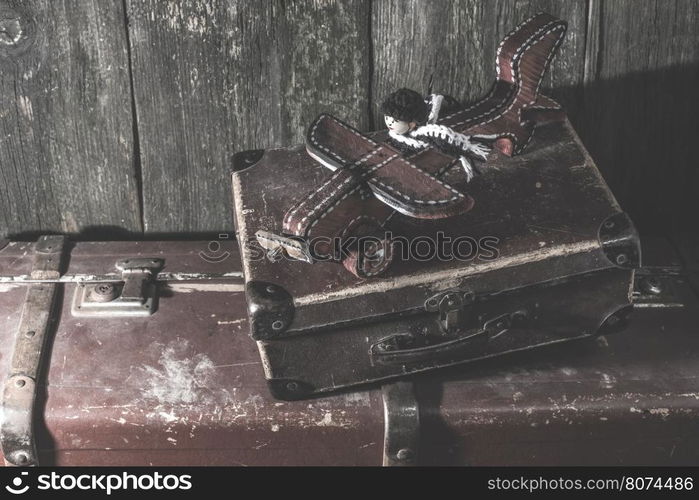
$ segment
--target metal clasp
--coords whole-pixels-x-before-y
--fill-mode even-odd
[[[121,271],[122,282],[80,283],[76,290],[72,306],[72,315],[79,317],[139,317],[152,315],[156,311],[158,298],[155,277],[164,264],[164,259],[156,258],[127,258],[117,261],[116,268]]]
[[[418,455],[420,428],[420,414],[418,401],[415,393],[415,389],[412,381],[399,381],[382,386],[382,392],[384,407],[384,443],[383,466],[413,466],[418,464]]]
[[[649,266],[637,269],[634,278],[634,287],[632,298],[634,308],[681,308],[685,306],[687,284],[680,266]]]
[[[468,315],[468,308],[475,300],[475,294],[469,290],[457,289],[453,289],[441,293],[428,298],[425,303],[425,309],[429,312],[439,312],[439,324],[446,333],[453,333],[461,329],[466,322]]]

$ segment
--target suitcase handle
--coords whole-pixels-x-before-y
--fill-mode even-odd
[[[418,345],[418,339],[415,335],[408,333],[396,334],[382,339],[370,347],[370,355],[374,364],[388,365],[409,364],[435,360],[458,355],[464,350],[471,349],[477,344],[482,344],[481,349],[490,340],[508,331],[511,327],[513,318],[524,312],[506,313],[485,321],[481,328],[475,328],[462,331],[456,338],[450,337],[446,341],[427,345]]]

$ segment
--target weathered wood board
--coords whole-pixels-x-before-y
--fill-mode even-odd
[[[26,2],[0,0],[0,235],[37,231],[82,232],[94,226],[111,227],[141,232],[141,219],[134,157],[128,57],[121,2],[79,1],[56,2],[35,0]]]
[[[544,90],[560,100],[623,206],[642,228],[659,230],[687,228],[699,210],[699,174],[692,152],[699,102],[694,93],[699,84],[699,2],[692,0],[443,0],[432,2],[413,0],[317,0],[254,2],[239,0],[128,0],[114,3],[90,1],[0,0],[0,236],[45,231],[99,234],[185,233],[230,231],[231,225],[228,173],[231,156],[240,150],[292,145],[301,141],[307,124],[321,111],[328,111],[366,131],[382,126],[378,105],[386,94],[402,85],[425,91],[432,74],[435,89],[469,102],[486,92],[494,79],[493,58],[499,39],[518,23],[539,10],[548,11],[570,23],[566,39],[544,83]]]
[[[495,79],[495,54],[500,40],[518,24],[540,11],[546,11],[568,22],[569,26],[565,41],[543,83],[548,88],[574,88],[582,82],[584,63],[585,44],[586,2],[581,0],[561,2],[548,0],[525,2],[503,0],[483,2],[476,0],[449,0],[433,2],[393,0],[376,2],[372,22],[374,57],[373,88],[372,96],[377,126],[383,126],[378,107],[385,96],[397,88],[404,86],[426,92],[432,75],[434,91],[449,94],[465,102],[476,100],[487,92]],[[574,104],[576,100],[568,98],[567,103]],[[570,90],[563,94],[569,98]]]
[[[368,3],[336,1],[276,2],[216,1],[144,2],[128,0],[128,14],[145,204],[144,220],[146,232],[227,230],[232,228],[228,181],[229,160],[236,151],[300,142],[307,124],[321,111],[330,110],[365,128],[367,124],[370,55],[368,51]]]

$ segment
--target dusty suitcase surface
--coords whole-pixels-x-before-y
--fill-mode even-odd
[[[281,402],[269,396],[255,343],[250,339],[235,246],[229,243],[210,254],[207,242],[119,243],[75,243],[58,285],[58,313],[49,331],[49,347],[40,377],[34,434],[41,465],[275,465],[363,465],[398,464],[410,457],[411,463],[492,465],[505,464],[699,464],[696,430],[699,420],[699,398],[695,387],[699,363],[699,309],[696,298],[688,292],[675,264],[643,269],[636,300],[649,307],[639,307],[627,331],[539,352],[523,352],[503,363],[486,362],[416,379],[414,400],[389,386],[305,401]],[[73,317],[71,309],[78,279],[118,280],[115,261],[127,258],[162,258],[165,262],[160,274],[158,307],[152,316],[131,318]],[[0,375],[5,380],[30,284],[26,282],[34,265],[34,244],[13,242],[0,251]],[[385,433],[385,410],[389,425]]]
[[[332,464],[376,465],[396,462],[399,457],[383,457],[384,440],[391,442],[384,433],[384,401],[380,388],[300,402],[279,402],[268,394],[255,344],[249,337],[235,246],[226,243],[217,256],[230,252],[230,258],[214,264],[200,258],[208,243],[108,243],[76,243],[59,287],[60,312],[50,332],[51,340],[39,386],[34,428],[40,464],[79,465]],[[630,329],[616,334],[557,347],[554,352],[522,353],[509,359],[507,368],[492,362],[418,378],[415,400],[399,403],[419,410],[419,424],[406,439],[417,447],[413,456],[420,464],[697,464],[699,405],[695,384],[699,364],[698,303],[685,287],[675,265],[658,267],[662,294],[639,285],[640,302],[653,305],[636,310]],[[158,309],[152,316],[132,318],[76,318],[71,315],[71,300],[80,276],[115,280],[114,262],[125,257],[164,257]],[[0,373],[6,379],[28,287],[26,281],[33,265],[33,243],[12,243],[0,251],[0,334],[2,338]],[[389,422],[401,417],[403,409],[388,406]]]
[[[316,402],[295,404],[275,402],[269,398],[255,344],[249,339],[238,253],[234,242],[224,242],[212,252],[207,242],[120,242],[78,243],[69,248],[58,297],[58,308],[45,361],[47,368],[39,385],[35,435],[40,464],[76,465],[223,464],[376,464],[381,462],[382,433],[380,393],[348,395]],[[128,258],[163,258],[164,264],[158,276],[158,305],[153,315],[145,317],[75,317],[72,303],[82,280],[118,281],[122,276],[115,263]],[[34,259],[34,243],[9,243],[0,253],[0,334],[3,338],[0,370],[4,379],[7,375],[28,287]]]
[[[282,211],[301,186],[322,182],[326,172],[301,149],[268,150],[258,162],[233,174],[238,236],[241,241],[253,335],[259,345],[273,392],[282,398],[303,397],[312,393],[417,371],[598,332],[607,318],[622,312],[629,303],[633,269],[641,261],[635,229],[621,210],[568,121],[538,127],[527,153],[511,158],[497,154],[468,188],[479,203],[467,214],[436,221],[420,221],[396,215],[392,221],[393,235],[437,241],[439,233],[448,237],[495,238],[498,258],[402,260],[397,258],[383,276],[365,280],[348,274],[340,267],[321,262],[312,265],[287,259],[271,262],[255,245],[254,233],[262,226],[274,232]],[[444,299],[454,293],[466,320],[459,319],[458,303],[454,331],[445,323],[455,316],[442,309]],[[471,334],[485,331],[498,342],[461,342]],[[285,183],[274,184],[274,178],[285,178]]]
[[[638,271],[634,295],[634,310],[629,327],[622,332],[549,348],[545,351],[517,354],[506,369],[495,360],[450,371],[438,382],[426,382],[418,386],[418,398],[422,404],[422,424],[421,459],[429,463],[488,465],[699,465],[699,397],[696,382],[699,371],[699,303],[670,247],[664,241],[643,241],[645,266]]]

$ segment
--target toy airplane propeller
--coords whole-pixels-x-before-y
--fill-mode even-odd
[[[474,173],[473,160],[485,160],[490,150],[486,143],[507,155],[519,154],[527,145],[537,124],[564,118],[560,104],[538,93],[543,77],[565,35],[566,23],[547,14],[540,13],[526,21],[506,36],[497,49],[495,83],[486,97],[468,107],[440,113],[443,97],[431,95],[429,105],[415,92],[404,88],[392,94],[382,107],[389,130],[388,137],[383,140],[363,134],[329,114],[321,114],[308,129],[306,146],[309,156],[334,172],[328,178],[287,211],[283,221],[282,236],[262,229],[256,233],[257,240],[270,256],[285,254],[295,259],[313,263],[319,255],[342,264],[358,277],[370,277],[383,272],[391,261],[391,242],[380,235],[384,224],[396,212],[419,219],[437,219],[465,213],[474,206],[474,198],[443,181],[444,174],[459,163],[463,166],[468,181]],[[344,255],[338,255],[336,246],[327,240],[375,236],[374,244],[354,246]],[[321,243],[313,245],[313,239],[322,235]]]

